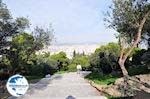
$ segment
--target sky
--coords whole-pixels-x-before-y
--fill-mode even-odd
[[[111,29],[108,29],[104,24],[104,20],[103,22],[104,17],[105,17],[103,13],[107,11],[110,4],[111,4],[111,0],[3,0],[6,4],[10,10],[13,17],[27,17],[30,21],[32,30],[35,26],[39,26],[45,28],[46,28],[51,24],[54,29],[55,33],[54,32],[55,39],[56,37],[55,43],[61,44],[64,43],[70,43],[68,44],[75,43],[106,43],[116,41],[115,35],[115,31]]]

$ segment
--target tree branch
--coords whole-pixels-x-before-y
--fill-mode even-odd
[[[124,56],[124,60],[126,60],[128,56],[129,56],[132,51],[140,41],[141,39],[142,30],[146,21],[150,14],[150,9],[145,15],[142,20],[139,26],[136,38],[134,42],[129,50]]]

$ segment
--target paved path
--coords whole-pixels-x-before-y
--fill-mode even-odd
[[[83,73],[82,76],[80,73],[80,75],[76,73],[65,73],[67,74],[59,75],[60,74],[55,75],[50,78],[45,78],[41,80],[41,81],[34,85],[31,85],[30,89],[29,90],[26,95],[18,99],[107,99],[100,95],[100,94],[96,89],[91,86],[90,85],[83,77]]]

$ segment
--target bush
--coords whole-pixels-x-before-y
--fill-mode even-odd
[[[119,44],[111,42],[112,43],[108,43],[107,45],[100,46],[102,47],[96,49],[95,53],[103,52],[107,53],[111,53],[116,56],[119,56],[120,49]]]
[[[36,75],[40,76],[41,75],[42,77],[43,73],[43,66],[39,65],[35,66],[34,65],[31,71],[33,71],[31,73],[32,75]]]
[[[143,54],[147,51],[143,49],[141,50],[135,50],[134,55],[133,53],[132,64],[137,65],[141,65],[142,59]]]
[[[103,75],[97,72],[94,72],[90,74],[85,77],[87,79],[91,80],[96,83],[98,84],[107,85],[112,84],[117,80],[115,79],[119,78],[119,76],[105,75]]]
[[[66,53],[62,52],[60,52],[60,53],[52,55],[50,57],[51,60],[55,61],[55,63],[57,66],[59,70],[60,72],[60,70],[64,71],[68,70],[69,60],[66,55]]]
[[[113,55],[110,53],[106,54],[108,53],[102,52],[97,53],[99,52],[95,53],[92,55],[91,55],[90,59],[90,63],[93,69],[91,70],[97,71],[101,71],[105,74],[108,74],[112,72],[112,70],[117,70],[118,68],[117,57]]]
[[[90,65],[93,67],[92,70],[97,72],[101,71],[105,74],[108,74],[112,72],[112,70],[117,70],[118,68],[118,64],[117,60],[118,62],[119,49],[119,45],[116,43],[110,43],[107,45],[99,47],[101,48],[96,49],[95,53],[91,55],[89,61],[90,59]]]
[[[83,70],[88,70],[89,66],[90,68],[89,57],[84,55],[83,55],[80,55],[73,57],[71,64],[80,64],[81,65]]]
[[[77,71],[76,66],[76,64],[70,64],[68,67],[68,71],[71,72],[76,72]]]
[[[43,72],[42,73],[42,75],[51,74],[51,75],[55,73],[56,71],[57,73],[57,61],[53,59],[50,58],[50,52],[49,54],[47,53],[43,55],[38,55],[37,61],[37,65],[39,68],[40,68],[39,73]],[[36,74],[38,71],[37,72],[38,68],[36,66],[36,70],[35,68],[34,70]]]
[[[147,66],[139,66],[137,67],[130,67],[128,70],[130,76],[142,74],[146,74],[150,73],[150,68],[149,70]]]

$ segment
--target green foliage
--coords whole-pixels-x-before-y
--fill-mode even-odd
[[[101,46],[100,48],[96,49],[95,53],[93,53],[90,57],[90,63],[93,68],[94,71],[106,73],[111,73],[113,69],[114,70],[116,71],[120,70],[120,67],[118,65],[118,61],[120,49],[119,45],[116,43],[109,43],[109,44]],[[142,49],[136,48],[134,48],[129,57],[131,57],[137,53],[137,52],[141,50]],[[130,64],[131,66],[131,62],[128,60],[130,59],[128,59],[125,64],[129,67]],[[126,51],[129,49],[127,48],[124,50]]]
[[[86,79],[91,80],[95,83],[103,85],[108,85],[113,84],[116,80],[116,79],[120,77],[109,75],[102,75],[96,72],[92,72],[94,73],[91,73],[85,77]]]
[[[149,33],[149,28],[148,28],[150,24],[150,4],[149,0],[113,0],[113,3],[111,7],[110,8],[111,12],[109,13],[108,11],[108,17],[110,18],[106,18],[107,22],[108,22],[110,27],[114,29],[118,32],[119,41],[121,48],[121,56],[119,59],[119,65],[123,67],[124,68],[121,68],[123,75],[128,75],[128,71],[126,70],[125,65],[124,67],[126,61],[135,47],[140,43],[141,39],[141,37],[148,33]],[[126,49],[124,51],[124,48],[128,48]]]
[[[71,72],[76,72],[77,71],[76,66],[76,64],[70,64],[68,67],[68,71]]]
[[[84,68],[85,67],[86,68],[90,66],[89,61],[89,57],[87,56],[77,56],[72,59],[72,64],[79,64]]]
[[[45,46],[50,45],[52,40],[53,40],[54,36],[54,34],[53,36],[54,31],[51,25],[50,26],[50,27],[46,29],[46,30],[37,26],[34,30],[33,33],[32,32],[35,42],[36,47],[35,45],[36,50],[40,50],[41,49]]]
[[[130,67],[128,70],[130,76],[142,74],[149,74],[150,73],[150,69],[147,68],[147,66],[139,66],[135,67]]]
[[[18,17],[20,18],[16,18],[16,23],[20,28],[21,31],[19,32],[23,32],[23,30],[30,27],[30,25],[28,24],[30,24],[29,20],[23,17]]]
[[[51,55],[50,58],[57,61],[58,60],[62,62],[68,62],[69,60],[66,55],[67,54],[63,52],[59,52],[58,54]]]
[[[0,19],[7,20],[11,18],[11,16],[9,10],[8,10],[6,5],[1,1],[3,0],[0,0]]]
[[[75,50],[73,53],[74,57],[70,60],[70,65],[69,63],[68,69],[70,72],[74,72],[77,71],[77,67],[76,69],[77,64],[80,64],[82,66],[82,70],[89,70],[90,66],[90,62],[89,64],[90,60],[89,62],[89,56],[85,55],[83,51],[83,54],[76,54]]]
[[[63,52],[59,52],[58,54],[51,55],[50,58],[55,61],[59,70],[63,70],[63,71],[68,69],[69,61],[69,60],[66,55],[67,54]]]
[[[100,48],[96,49],[95,53],[103,52],[107,53],[111,53],[116,56],[119,56],[120,49],[119,44],[111,42],[112,43],[109,43],[106,45],[101,46]]]
[[[148,0],[113,0],[113,4],[110,8],[110,10],[112,11],[108,12],[107,18],[106,19],[109,24],[109,26],[119,32],[122,36],[127,38],[127,42],[132,42],[135,38],[137,32],[140,24],[141,24],[141,22],[144,17],[149,10],[150,8],[150,4]],[[143,32],[146,33],[145,31],[149,30],[150,29],[146,28],[148,24],[149,27],[149,21],[150,21],[148,17],[148,19],[144,26],[145,26]]]
[[[33,35],[26,33],[21,33],[23,34],[19,34],[15,36],[13,36],[12,41],[12,46],[10,48],[10,53],[4,56],[3,57],[3,61],[6,65],[10,65],[13,72],[14,73],[18,72],[21,73],[28,75],[30,74],[31,75],[43,75],[44,71],[44,65],[42,64],[47,64],[49,67],[56,66],[56,62],[54,62],[54,60],[47,58],[43,58],[43,61],[41,58],[41,63],[39,63],[38,57],[35,53],[37,50],[37,46],[39,47],[41,45],[37,45],[37,42],[36,41]],[[20,20],[18,19],[18,21],[22,21]],[[38,63],[40,64],[37,64]]]
[[[29,34],[24,32],[28,27],[29,29],[30,24],[29,20],[23,17],[19,17],[15,19],[12,17],[6,5],[0,0],[0,34],[1,32],[0,39],[0,54],[4,54],[2,56],[2,60],[1,64],[2,64],[6,65],[7,69],[8,69],[14,73],[20,73],[26,75],[41,75],[46,74],[44,68],[45,70],[48,66],[48,70],[55,70],[55,69],[57,65],[56,61],[54,59],[50,59],[50,55],[46,54],[45,55],[45,56],[35,54],[36,52],[37,51],[50,44],[54,36],[53,37],[54,29],[53,31],[51,24],[49,28],[45,29],[37,27],[35,29],[32,33]],[[9,49],[5,49],[9,47],[11,48]],[[11,38],[12,36],[12,40],[11,42]]]
[[[22,34],[14,36],[12,40],[12,46],[10,48],[10,53],[6,55],[3,56],[3,61],[6,65],[10,65],[13,72],[15,73],[16,71],[20,72],[24,71],[24,73],[28,73],[29,71],[29,70],[28,66],[31,65],[35,65],[36,56],[35,54],[34,45],[34,41],[33,36],[26,33],[22,33]]]
[[[100,65],[100,58],[98,54],[98,51],[97,53],[93,53],[92,56],[91,54],[89,58],[90,64],[92,67],[96,67]]]
[[[99,47],[101,48],[96,49],[95,53],[90,56],[89,61],[90,59],[90,64],[93,69],[92,70],[94,71],[106,73],[111,73],[111,71],[117,69],[118,65],[117,61],[118,59],[119,53],[119,49],[120,49],[118,44],[114,43],[110,43],[107,45]]]
[[[137,50],[134,52],[132,58],[133,56],[132,60],[132,64],[135,65],[142,65],[142,61],[143,59],[142,58],[143,54],[147,51],[143,49],[141,50]]]
[[[10,62],[10,61],[5,54],[4,56],[3,54],[2,60],[2,64],[6,64],[4,65],[9,66],[11,65]]]
[[[141,49],[136,47],[136,48],[133,49],[129,56],[130,57],[131,57],[140,51],[141,51]],[[126,48],[125,50],[125,54],[129,49],[131,48]]]
[[[48,69],[51,75],[51,72],[54,72],[52,74],[56,72],[57,73],[62,73],[70,70],[68,70],[69,66],[68,68],[69,62],[69,60],[64,52],[60,52],[57,54],[50,55],[50,53],[46,53],[42,55],[39,55],[37,59],[39,65],[43,65],[46,66],[44,65],[48,66],[49,69]],[[60,70],[59,68],[60,66]]]
[[[25,76],[29,83],[36,83],[40,81],[43,77],[44,76],[39,76],[35,75],[37,76]]]
[[[27,49],[28,51],[33,49],[34,45],[34,40],[33,36],[26,33],[24,33],[13,37],[12,42],[13,48],[15,48],[19,50],[20,48],[20,50]]]
[[[47,74],[54,74],[57,70],[57,61],[50,58],[50,53],[44,53],[46,54],[38,55],[37,58],[37,66],[41,67],[41,70],[40,70],[42,74],[46,75]]]
[[[5,48],[10,47],[11,43],[11,37],[17,34],[24,32],[24,31],[28,26],[29,28],[29,23],[28,19],[22,17],[15,19],[12,17],[9,11],[9,10],[5,4],[1,1],[0,2],[0,34],[1,32],[0,39],[0,53],[1,55],[8,54],[9,52],[9,50]]]
[[[41,76],[24,76],[28,79],[27,80],[31,81],[29,80],[41,79],[43,77]]]

